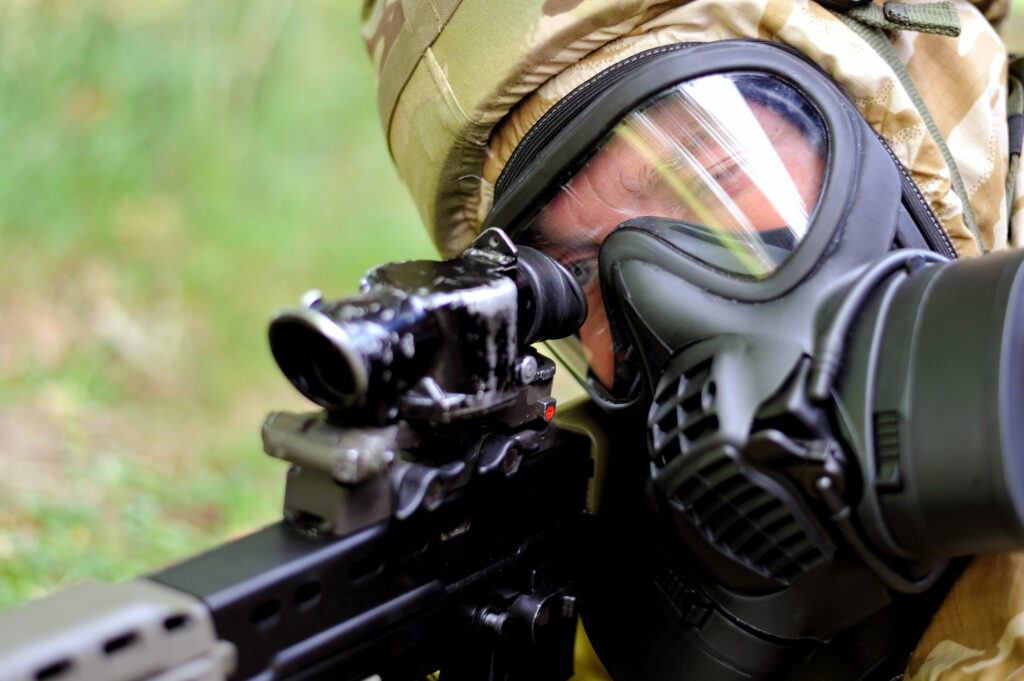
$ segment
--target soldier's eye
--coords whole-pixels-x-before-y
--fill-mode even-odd
[[[592,258],[582,258],[569,263],[565,266],[584,290],[595,281],[597,274],[597,257]]]

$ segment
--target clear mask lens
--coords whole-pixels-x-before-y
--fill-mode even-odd
[[[597,257],[603,238],[624,221],[644,216],[674,220],[673,243],[696,261],[730,276],[760,281],[782,266],[806,235],[823,182],[828,137],[821,117],[796,88],[775,77],[753,71],[706,76],[671,87],[622,119],[588,159],[554,195],[517,239],[556,258],[574,274],[587,293],[591,311],[577,338],[555,344],[552,349],[584,383],[620,394],[632,382],[618,364],[626,358],[627,350],[615,346],[607,320],[598,279]]]

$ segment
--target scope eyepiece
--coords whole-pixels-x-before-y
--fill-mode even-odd
[[[517,368],[531,343],[572,334],[586,318],[586,297],[571,275],[553,259],[530,248],[517,249],[503,232],[492,228],[482,233],[462,255],[447,261],[409,261],[386,264],[368,272],[361,293],[351,298],[328,302],[317,299],[307,306],[285,310],[275,315],[268,330],[272,354],[288,380],[307,397],[332,412],[346,412],[346,419],[365,422],[391,422],[399,417],[412,392],[417,405],[433,404],[431,419],[490,409],[510,400],[523,381]]]

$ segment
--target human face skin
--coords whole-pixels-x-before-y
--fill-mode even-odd
[[[793,225],[781,215],[801,214],[806,223],[821,186],[824,159],[818,148],[800,128],[772,109],[749,101],[749,109],[760,129],[752,134],[770,142],[775,157],[753,170],[737,151],[738,139],[728,140],[697,125],[691,115],[671,103],[659,105],[619,133],[572,178],[534,220],[534,245],[566,266],[583,286],[590,312],[578,333],[593,374],[608,388],[613,384],[615,361],[613,344],[598,280],[597,255],[605,236],[625,220],[643,216],[675,218],[729,231],[765,231]],[[777,181],[766,187],[765,176],[788,175],[791,179],[788,206]],[[802,223],[796,231],[799,237],[805,227]]]

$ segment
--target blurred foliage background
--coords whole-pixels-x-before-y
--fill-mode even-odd
[[[264,340],[268,317],[313,286],[334,297],[355,292],[361,272],[384,261],[435,255],[391,163],[376,114],[373,75],[360,39],[358,2],[261,0],[0,0],[0,461],[0,609],[87,576],[116,580],[146,572],[279,518],[285,465],[262,455],[258,430],[266,411],[311,408],[278,372]]]
[[[381,261],[434,256],[410,201],[395,176],[378,123],[371,69],[359,38],[359,2],[274,0],[0,0],[0,577],[0,610],[88,576],[116,581],[147,572],[279,518],[285,465],[261,454],[258,426],[268,410],[310,408],[277,371],[265,342],[265,324],[272,312],[314,286],[333,296],[352,294],[362,272]],[[1004,32],[1011,46],[1020,49],[1023,6]]]

